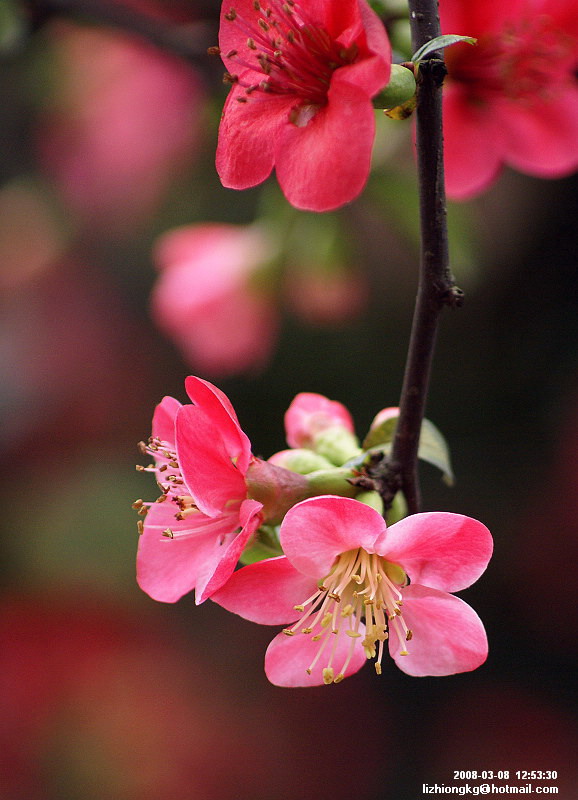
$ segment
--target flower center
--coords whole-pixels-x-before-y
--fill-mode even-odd
[[[407,584],[407,576],[400,567],[375,554],[370,554],[360,548],[340,555],[331,571],[313,595],[294,607],[303,615],[296,623],[283,631],[287,635],[304,634],[319,642],[319,647],[313,660],[307,669],[309,675],[322,658],[325,665],[322,669],[324,684],[337,683],[342,680],[353,655],[357,640],[362,639],[361,643],[367,659],[375,658],[375,671],[380,675],[384,644],[392,630],[402,643],[401,655],[409,655],[404,643],[412,639],[412,632],[406,625],[401,612],[402,596],[400,589]],[[334,663],[339,639],[344,636],[350,638],[345,660],[336,673]],[[361,620],[365,620],[365,637],[360,630]]]
[[[499,35],[480,36],[476,47],[461,45],[446,50],[446,60],[450,79],[467,85],[474,101],[483,103],[491,94],[498,93],[510,99],[533,103],[551,100],[570,78],[568,72],[573,50],[572,38],[561,31],[555,30],[551,19],[545,15],[526,19],[513,23]]]
[[[305,10],[294,0],[266,0],[262,3],[257,0],[253,3],[254,15],[250,18],[244,18],[233,7],[224,17],[247,37],[243,50],[235,49],[222,54],[246,70],[242,75],[226,73],[225,82],[239,83],[246,91],[236,97],[239,102],[246,103],[251,98],[256,99],[266,94],[294,96],[298,102],[290,115],[290,122],[304,128],[320,107],[326,104],[332,74],[337,68],[353,63],[358,55],[358,46],[354,43],[347,48],[334,40],[323,28],[313,22]]]
[[[192,497],[188,494],[181,472],[174,446],[156,437],[150,437],[147,443],[139,442],[139,448],[143,454],[152,456],[156,462],[145,467],[137,465],[136,469],[140,472],[150,472],[155,474],[157,484],[162,493],[155,501],[151,502],[138,499],[133,505],[140,515],[146,516],[150,507],[155,503],[162,503],[168,500],[176,504],[175,519],[179,521],[200,513]],[[184,530],[175,531],[171,528],[167,528],[161,532],[164,537],[172,539],[187,535],[188,531]],[[144,526],[142,520],[138,521],[138,531],[142,534]]]

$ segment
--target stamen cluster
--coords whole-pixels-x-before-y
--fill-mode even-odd
[[[375,554],[370,554],[360,548],[341,554],[332,571],[323,581],[315,593],[294,608],[304,613],[295,624],[283,630],[284,635],[292,636],[298,633],[312,636],[312,640],[320,642],[319,648],[312,662],[306,670],[310,675],[325,652],[327,660],[322,672],[324,684],[337,683],[343,680],[354,651],[356,640],[360,639],[367,659],[376,658],[375,671],[380,675],[384,644],[389,636],[389,625],[394,629],[400,641],[410,641],[413,633],[403,621],[401,587],[407,583],[406,575],[400,567]],[[339,637],[344,635],[351,638],[346,659],[336,675],[333,664]],[[365,622],[365,632],[360,631],[362,618]],[[404,646],[400,655],[409,655]],[[332,636],[336,637],[332,644]]]

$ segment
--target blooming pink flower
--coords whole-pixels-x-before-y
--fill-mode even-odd
[[[261,3],[250,0],[235,0],[234,8],[225,0],[221,13],[220,50],[233,85],[224,107],[217,152],[217,169],[224,186],[237,189],[249,188],[263,182],[275,167],[280,186],[290,203],[301,209],[325,211],[351,201],[361,192],[369,173],[375,123],[371,99],[389,80],[391,56],[390,45],[382,23],[364,0],[288,0],[265,0]]]
[[[294,448],[305,448],[314,446],[316,436],[328,429],[336,427],[344,429],[350,433],[354,434],[354,425],[350,414],[346,407],[336,401],[332,401],[320,394],[303,392],[297,395],[292,402],[285,414],[285,424],[287,443]]]
[[[357,671],[367,659],[376,658],[375,669],[380,675],[384,644],[387,640],[390,653],[402,671],[415,676],[444,675],[473,670],[483,663],[487,655],[487,641],[483,624],[472,608],[449,592],[466,588],[483,573],[492,552],[492,538],[487,528],[475,520],[456,514],[437,512],[412,515],[387,528],[383,518],[372,508],[349,498],[323,496],[303,501],[288,512],[281,526],[280,538],[285,556],[256,563],[237,571],[223,588],[213,595],[214,601],[248,619],[263,624],[290,624],[269,645],[265,659],[265,671],[272,684],[294,687],[336,682]]]
[[[448,196],[465,200],[487,189],[495,179],[502,165],[507,164],[524,173],[549,178],[571,173],[578,167],[578,86],[575,73],[578,62],[578,17],[574,0],[469,0],[440,0],[440,11],[443,33],[461,33],[479,38],[477,47],[459,44],[446,49],[448,79],[444,97],[444,124],[446,177]]]
[[[261,523],[263,504],[247,497],[246,474],[253,458],[248,438],[239,425],[235,412],[227,397],[210,383],[190,376],[184,385],[193,404],[183,406],[172,397],[165,397],[155,411],[151,437],[145,450],[154,457],[155,464],[147,469],[154,472],[162,492],[156,503],[141,505],[148,507],[137,554],[137,577],[140,587],[157,601],[173,602],[192,589],[196,588],[196,602],[200,603],[225,581],[233,571],[246,544]]]
[[[147,45],[107,31],[75,27],[59,23],[50,28],[59,70],[58,90],[40,119],[38,142],[41,159],[46,169],[54,178],[65,199],[84,222],[122,231],[140,221],[152,212],[178,169],[191,158],[197,147],[200,117],[198,111],[202,92],[199,78],[191,68]]]
[[[270,298],[256,280],[257,274],[274,254],[274,247],[263,231],[256,227],[212,223],[186,226],[169,232],[159,239],[154,256],[161,273],[152,297],[153,314],[159,326],[173,338],[188,361],[206,373],[222,375],[257,369],[266,363],[275,341],[277,325],[275,310]]]

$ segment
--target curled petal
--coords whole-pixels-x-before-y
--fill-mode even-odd
[[[412,585],[403,591],[403,618],[413,635],[410,642],[401,642],[393,626],[390,626],[389,650],[398,667],[407,674],[414,676],[441,676],[474,670],[486,661],[488,650],[487,638],[483,624],[474,610],[466,603],[455,596],[419,585]],[[400,655],[406,648],[410,655]]]
[[[243,551],[261,523],[261,504],[252,500],[245,500],[241,506],[237,520],[241,526],[240,531],[231,531],[231,520],[229,524],[229,533],[223,538],[222,542],[217,542],[217,547],[214,553],[215,558],[208,568],[198,578],[196,590],[196,601],[198,605],[223,586],[233,573]]]
[[[350,414],[346,407],[336,401],[332,401],[320,394],[303,392],[298,394],[289,406],[284,418],[287,442],[293,448],[307,447],[312,445],[316,434],[330,427],[337,426],[343,427],[350,432],[354,433],[354,425]]]

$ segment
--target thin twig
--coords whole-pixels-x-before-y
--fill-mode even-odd
[[[418,475],[417,459],[420,431],[425,409],[439,317],[444,305],[460,305],[464,295],[455,285],[449,266],[443,157],[441,90],[446,68],[441,57],[435,54],[420,64],[418,79],[416,140],[420,202],[421,246],[419,284],[406,366],[399,407],[399,417],[390,458],[369,469],[370,475],[375,479],[386,505],[390,505],[397,490],[402,488],[411,514],[419,511],[421,502]],[[441,34],[436,0],[409,0],[413,50]]]

